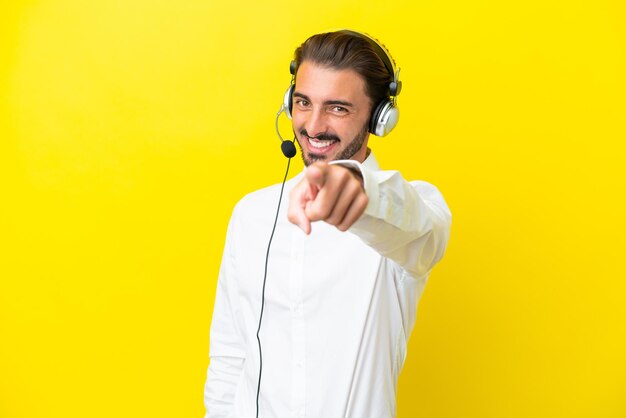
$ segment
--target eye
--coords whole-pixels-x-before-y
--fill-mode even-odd
[[[300,107],[307,107],[311,104],[306,100],[301,98],[297,98],[296,100],[295,98],[295,104]]]
[[[345,107],[339,106],[334,106],[330,109],[335,113],[347,113],[348,111]]]

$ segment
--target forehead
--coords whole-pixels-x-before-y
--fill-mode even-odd
[[[303,61],[299,67],[296,76],[295,92],[306,95],[313,101],[342,100],[357,103],[370,102],[365,90],[365,83],[362,77],[355,71],[351,69],[334,69],[319,65],[310,61]]]

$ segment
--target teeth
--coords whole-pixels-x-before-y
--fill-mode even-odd
[[[324,148],[329,146],[336,141],[332,140],[315,140],[308,138],[308,141],[311,146],[319,149]]]

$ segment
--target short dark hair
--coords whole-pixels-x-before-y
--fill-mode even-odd
[[[297,48],[294,55],[295,73],[303,61],[309,61],[335,70],[352,69],[363,78],[366,88],[366,93],[371,100],[373,108],[390,95],[389,86],[393,79],[391,72],[377,53],[371,43],[362,35],[349,31],[338,31],[313,35]]]

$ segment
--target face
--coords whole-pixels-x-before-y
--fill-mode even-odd
[[[329,161],[341,159],[353,159],[363,163],[367,155],[368,125],[370,117],[371,102],[365,91],[365,82],[359,74],[350,69],[337,70],[324,67],[309,61],[305,61],[298,67],[293,98],[292,123],[294,132],[301,149],[304,162],[307,166],[316,161]]]

